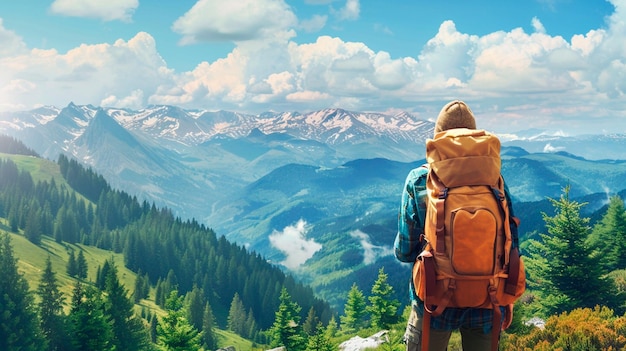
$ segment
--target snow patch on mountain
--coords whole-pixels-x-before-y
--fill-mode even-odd
[[[66,141],[78,138],[89,125],[98,111],[102,111],[113,118],[119,125],[132,132],[156,141],[165,139],[186,145],[198,145],[220,135],[236,138],[244,138],[257,128],[265,134],[286,133],[305,140],[313,140],[330,144],[354,144],[372,139],[385,138],[392,142],[409,141],[419,143],[429,134],[433,126],[431,122],[419,120],[406,112],[392,116],[378,113],[354,112],[336,108],[328,109],[302,114],[297,112],[267,113],[252,115],[226,111],[186,110],[172,106],[151,106],[137,111],[126,109],[103,107],[95,107],[90,105],[78,106],[72,103],[62,109],[48,107],[39,111],[35,110],[21,113],[19,121],[1,118],[3,129],[33,128],[56,121],[69,135]]]

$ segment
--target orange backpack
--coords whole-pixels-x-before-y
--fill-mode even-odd
[[[426,182],[427,193],[424,237],[426,245],[413,268],[414,287],[425,307],[422,344],[423,350],[427,350],[430,317],[440,315],[446,307],[475,308],[486,308],[494,310],[492,349],[497,350],[502,315],[499,306],[511,306],[525,291],[525,270],[517,248],[512,248],[513,240],[509,221],[515,221],[514,226],[519,224],[518,218],[510,217],[501,170],[500,141],[496,136],[485,131],[459,128],[437,133],[434,139],[426,141],[427,161],[430,167]]]

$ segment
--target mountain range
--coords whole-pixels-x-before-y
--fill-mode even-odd
[[[397,207],[404,180],[409,170],[424,162],[424,143],[433,134],[434,124],[405,112],[393,115],[329,109],[304,114],[291,112],[251,115],[225,111],[184,110],[173,106],[152,106],[138,111],[71,104],[63,108],[43,107],[35,110],[0,114],[0,132],[17,138],[44,157],[52,159],[63,153],[94,169],[114,187],[169,208],[182,218],[195,218],[231,240],[244,245],[291,271],[310,284],[332,303],[337,291],[343,292],[355,281],[370,287],[380,266],[385,266],[396,288],[406,277],[407,267],[397,264],[391,252],[395,232]],[[542,231],[538,203],[561,195],[564,187],[569,184],[573,197],[593,196],[586,211],[591,213],[606,204],[607,195],[626,190],[625,135],[561,136],[544,131],[530,130],[502,135],[502,171],[515,201],[530,220],[523,222],[522,231]]]
[[[117,187],[171,208],[184,216],[201,219],[208,216],[212,207],[229,189],[238,188],[261,177],[279,166],[291,163],[312,164],[331,167],[362,156],[410,159],[414,151],[432,131],[432,123],[419,120],[408,114],[394,116],[372,113],[354,113],[338,109],[330,109],[309,114],[289,113],[267,113],[257,116],[224,111],[205,111],[185,110],[171,106],[155,106],[138,111],[75,105],[71,103],[64,108],[44,107],[30,111],[0,114],[0,132],[16,137],[45,157],[55,159],[61,152],[95,169]]]

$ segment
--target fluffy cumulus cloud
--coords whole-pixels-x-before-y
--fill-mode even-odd
[[[232,109],[243,112],[257,113],[269,110],[289,110],[306,111],[329,107],[374,110],[404,109],[428,117],[435,116],[443,100],[460,97],[468,101],[481,119],[481,127],[488,128],[505,125],[510,131],[530,127],[560,130],[566,118],[589,121],[599,126],[611,119],[626,117],[626,45],[626,0],[611,0],[616,10],[607,18],[606,26],[567,38],[549,35],[539,18],[533,18],[531,34],[520,28],[481,35],[460,32],[453,21],[443,21],[438,31],[415,57],[395,57],[385,51],[374,51],[364,43],[350,42],[337,37],[321,36],[311,42],[297,42],[297,31],[314,31],[326,25],[327,18],[323,16],[300,20],[283,0],[250,0],[234,1],[200,0],[171,25],[183,44],[229,41],[236,45],[229,54],[216,60],[199,62],[192,70],[177,72],[167,67],[157,51],[154,39],[146,32],[111,43],[82,45],[62,54],[54,50],[27,49],[18,35],[0,25],[0,108],[29,108],[41,103],[57,105],[70,99],[78,103],[136,106],[148,104],[174,104],[189,108]],[[137,1],[56,0],[51,7],[57,13],[86,16],[90,13],[100,13],[104,20],[128,18],[137,5]],[[307,0],[309,4],[338,8],[333,14],[342,13],[345,19],[358,18],[360,9],[359,1]]]
[[[0,58],[0,66],[4,68],[0,74],[0,107],[28,108],[39,105],[56,105],[61,101],[65,101],[69,98],[77,103],[86,103],[113,105],[138,108],[145,105],[144,95],[154,93],[154,87],[161,85],[175,78],[156,50],[155,42],[152,36],[142,32],[127,41],[119,40],[112,44],[82,45],[65,53],[60,53],[55,50],[45,50],[35,49],[24,52],[20,49],[16,55]]]
[[[181,40],[181,44],[188,44],[207,41],[229,41],[240,42],[252,40],[267,39],[278,37],[290,37],[294,35],[292,28],[297,22],[297,18],[286,3],[282,0],[244,0],[232,1],[210,0],[199,0],[193,7],[173,24],[172,29],[183,36]]]
[[[105,1],[97,0],[55,0],[50,7],[51,12],[61,15],[77,17],[97,18],[106,21],[119,20],[127,22],[131,20],[132,15],[139,5],[139,0],[109,0]]]
[[[296,270],[317,252],[322,248],[322,245],[311,239],[306,239],[307,229],[307,224],[305,220],[300,220],[295,225],[286,227],[281,231],[274,231],[269,237],[271,245],[280,251],[286,256],[285,260],[280,263],[292,270]]]

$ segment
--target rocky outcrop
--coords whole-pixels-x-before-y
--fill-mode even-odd
[[[339,351],[359,351],[376,348],[388,340],[388,330],[383,330],[369,337],[365,338],[360,337],[356,336],[344,342],[339,345]]]

